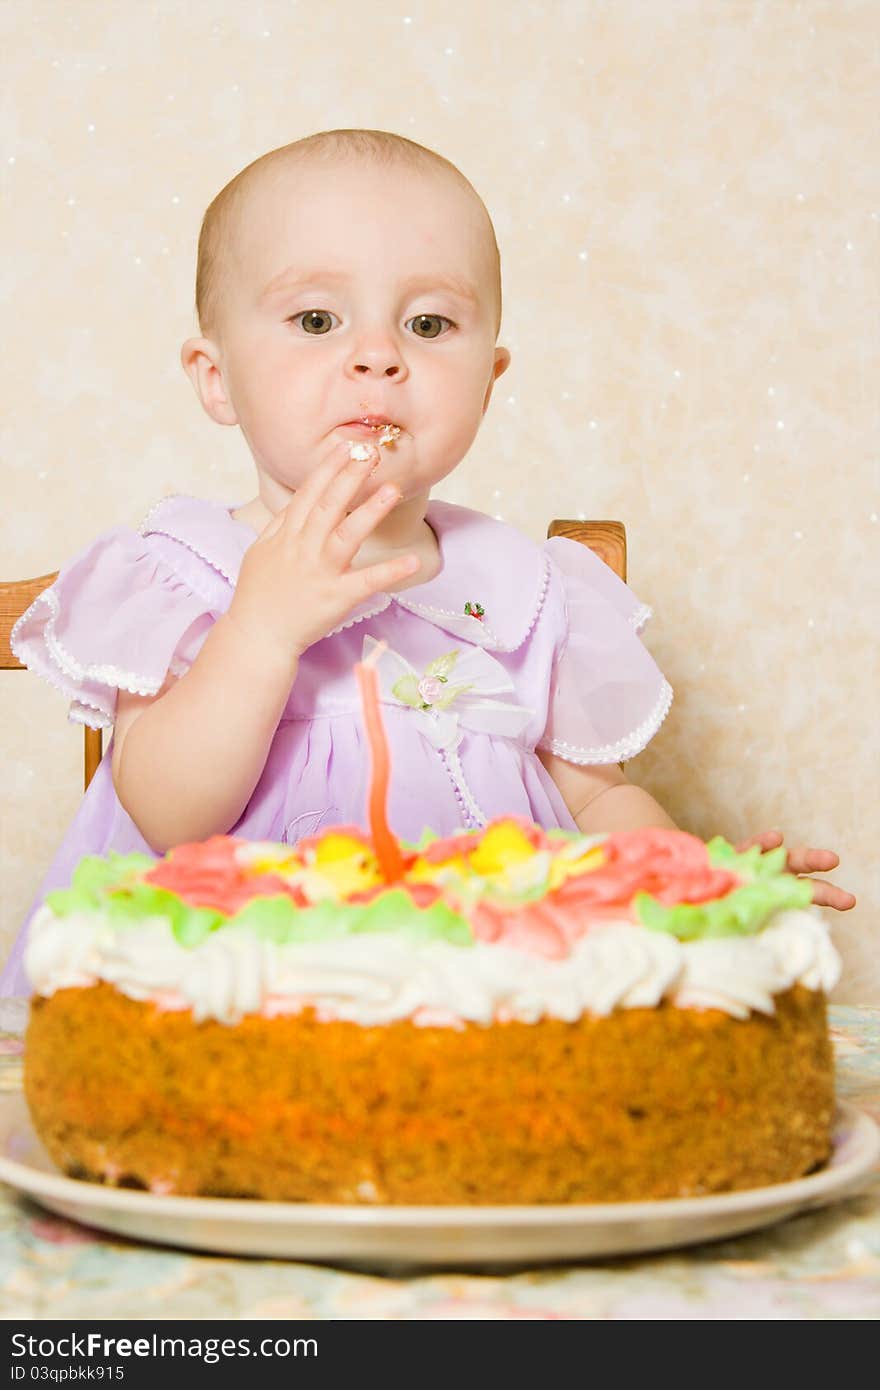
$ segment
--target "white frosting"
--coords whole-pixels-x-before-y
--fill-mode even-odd
[[[166,919],[157,917],[120,929],[111,929],[99,913],[81,913],[59,918],[45,904],[34,918],[24,963],[37,993],[49,995],[60,989],[107,981],[133,999],[155,998],[165,1008],[192,1009],[196,1021],[210,1017],[232,1024],[246,1014],[277,1015],[313,1006],[321,1017],[374,1026],[409,1017],[417,1023],[460,1026],[464,1019],[484,1024],[508,1018],[532,1023],[545,1016],[570,1021],[586,1013],[603,1016],[620,1007],[653,1007],[665,998],[679,1008],[717,1008],[739,1019],[754,1011],[773,1014],[773,997],[796,983],[828,993],[839,977],[840,963],[823,919],[815,908],[784,911],[760,934],[683,943],[669,935],[624,922],[605,922],[590,929],[564,958],[551,960],[510,946],[479,943],[466,948],[439,941],[418,944],[394,933],[362,933],[322,943],[279,945],[259,938],[246,928],[227,927],[208,936],[196,949],[179,946]]]

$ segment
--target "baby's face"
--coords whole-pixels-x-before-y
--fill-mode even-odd
[[[376,438],[367,427],[351,424],[363,416],[385,417],[401,430],[392,446],[380,449],[381,465],[353,506],[386,480],[398,483],[404,500],[422,494],[456,467],[475,437],[495,380],[510,361],[506,349],[495,347],[497,309],[493,290],[491,242],[479,207],[453,179],[393,168],[381,170],[345,162],[331,167],[308,167],[287,174],[277,185],[260,188],[245,211],[233,247],[231,285],[224,299],[215,360],[227,403],[225,415],[205,404],[215,419],[240,424],[262,477],[291,490],[297,488],[334,446],[347,439]]]

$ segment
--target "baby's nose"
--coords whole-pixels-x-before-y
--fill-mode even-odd
[[[388,362],[385,366],[365,361],[356,361],[354,364],[354,371],[359,374],[374,373],[380,375],[391,377],[395,376],[400,373],[401,368],[399,363],[395,361]]]
[[[395,336],[378,328],[371,331],[365,331],[357,336],[357,340],[352,342],[348,360],[348,368],[352,375],[394,378],[406,376],[406,365],[402,345],[396,341]]]

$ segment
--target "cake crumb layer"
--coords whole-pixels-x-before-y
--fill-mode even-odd
[[[590,1203],[693,1196],[755,1187],[802,1177],[829,1158],[833,1094],[833,1063],[823,994],[798,985],[775,998],[776,1014],[735,1019],[716,1009],[633,1008],[570,1022],[467,1024],[460,1029],[418,1026],[406,1020],[374,1027],[317,1020],[311,1011],[274,1018],[247,1016],[235,1027],[136,1001],[103,983],[33,999],[26,1043],[25,1091],[36,1127],[53,1161],[71,1176],[165,1193],[327,1203],[436,1204]]]

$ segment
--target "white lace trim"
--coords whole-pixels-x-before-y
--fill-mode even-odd
[[[405,594],[390,596],[401,606],[416,614],[442,619],[441,626],[447,626],[451,623],[467,625],[463,634],[476,645],[507,652],[516,651],[528,637],[536,623],[543,607],[550,578],[550,559],[544,554],[541,578],[533,610],[528,625],[518,638],[511,644],[505,643],[483,619],[474,618],[469,615],[406,599]],[[479,637],[484,637],[489,640],[481,641]]]
[[[593,748],[586,748],[557,739],[543,739],[538,742],[537,747],[551,752],[569,762],[580,765],[602,765],[625,761],[633,757],[645,747],[667,716],[673,699],[673,690],[665,678],[660,688],[660,694],[652,712],[638,727],[615,743]]]
[[[161,686],[163,679],[155,680],[124,671],[112,665],[85,666],[78,662],[59,640],[55,632],[55,625],[60,612],[60,605],[56,596],[50,588],[39,595],[16,623],[10,635],[10,647],[17,659],[25,664],[23,653],[17,649],[18,630],[35,612],[40,604],[45,604],[49,609],[50,615],[45,624],[42,635],[48,650],[63,674],[75,680],[93,682],[124,690],[137,695],[153,695]]]
[[[359,622],[373,617],[386,610],[390,605],[393,595],[383,594],[384,601],[374,608],[368,610],[344,621],[327,634],[328,637],[332,636],[355,625]]]
[[[51,610],[42,633],[47,650],[61,675],[78,682],[87,681],[142,696],[156,695],[164,680],[153,681],[109,665],[82,666],[67,650],[54,633],[54,625],[60,612],[60,606],[54,593],[46,589],[34,602],[16,623],[10,635],[10,647],[17,659],[27,666],[27,653],[18,641],[18,629],[43,602]],[[113,727],[115,710],[109,702],[101,704],[79,692],[74,695],[64,681],[59,679],[54,668],[50,665],[36,672],[72,702],[67,715],[70,721],[101,729]],[[188,662],[172,660],[166,672],[177,679],[190,669]]]
[[[112,717],[93,706],[86,707],[85,702],[79,701],[73,701],[70,706],[68,712],[68,718],[69,722],[90,727],[98,730],[113,729],[114,721]]]
[[[440,625],[446,627],[452,624],[464,626],[464,636],[475,645],[509,652],[517,649],[528,636],[539,617],[545,598],[550,576],[549,562],[545,557],[544,570],[535,608],[528,627],[516,643],[507,646],[482,620],[466,614],[440,608],[435,606],[407,601],[403,595],[383,593],[384,602],[347,620],[326,634],[332,636],[386,610],[392,600],[416,615],[425,616],[428,620],[441,619]],[[489,641],[480,641],[480,637],[487,637]]]
[[[438,749],[438,751],[455,789],[458,802],[465,814],[465,826],[484,827],[488,822],[487,817],[476,801],[468,785],[456,749]]]
[[[510,652],[516,650],[526,639],[537,621],[544,603],[550,577],[550,563],[548,557],[544,557],[543,573],[534,610],[528,626],[515,643],[507,645],[481,620],[466,614],[444,609],[433,605],[421,604],[406,599],[404,594],[383,593],[384,602],[347,620],[326,635],[332,636],[386,610],[392,601],[416,615],[426,617],[429,621],[439,620],[439,626],[448,627],[453,624],[464,629],[461,635],[477,646]]]
[[[171,494],[153,506],[147,516],[138,528],[139,533],[144,536],[148,534],[161,535],[174,540],[183,545],[218,573],[230,584],[234,587],[237,577],[232,574],[214,557],[203,552],[185,535],[166,525],[150,525],[152,518],[162,506],[178,497],[184,498],[184,494]],[[202,592],[199,596],[206,599],[206,595]]]
[[[412,613],[445,620],[441,625],[446,626],[451,622],[466,624],[466,632],[474,632],[474,637],[483,636],[489,639],[485,644],[475,640],[476,645],[491,645],[504,650],[515,649],[504,647],[501,641],[484,620],[467,614],[441,608],[436,606],[408,601],[397,595],[391,595],[399,604]]]
[[[178,498],[185,498],[185,494],[173,493],[163,497],[154,503],[144,518],[139,524],[136,529],[142,535],[146,535],[150,528],[150,523],[154,515],[167,503]]]
[[[60,678],[55,668],[50,665],[46,668],[35,671],[67,699],[72,702],[68,716],[74,722],[85,723],[94,728],[112,726],[112,716],[107,709],[81,695],[73,695],[68,684]],[[17,659],[24,665],[28,665],[23,651],[15,649],[17,645],[13,640],[18,623],[17,622],[10,636],[10,647]],[[19,621],[23,621],[44,595],[40,595],[22,617]],[[71,713],[75,706],[76,714]]]
[[[543,608],[551,576],[551,568],[549,556],[542,554],[543,570],[534,609],[528,625],[517,646],[522,645],[533,629]]]

